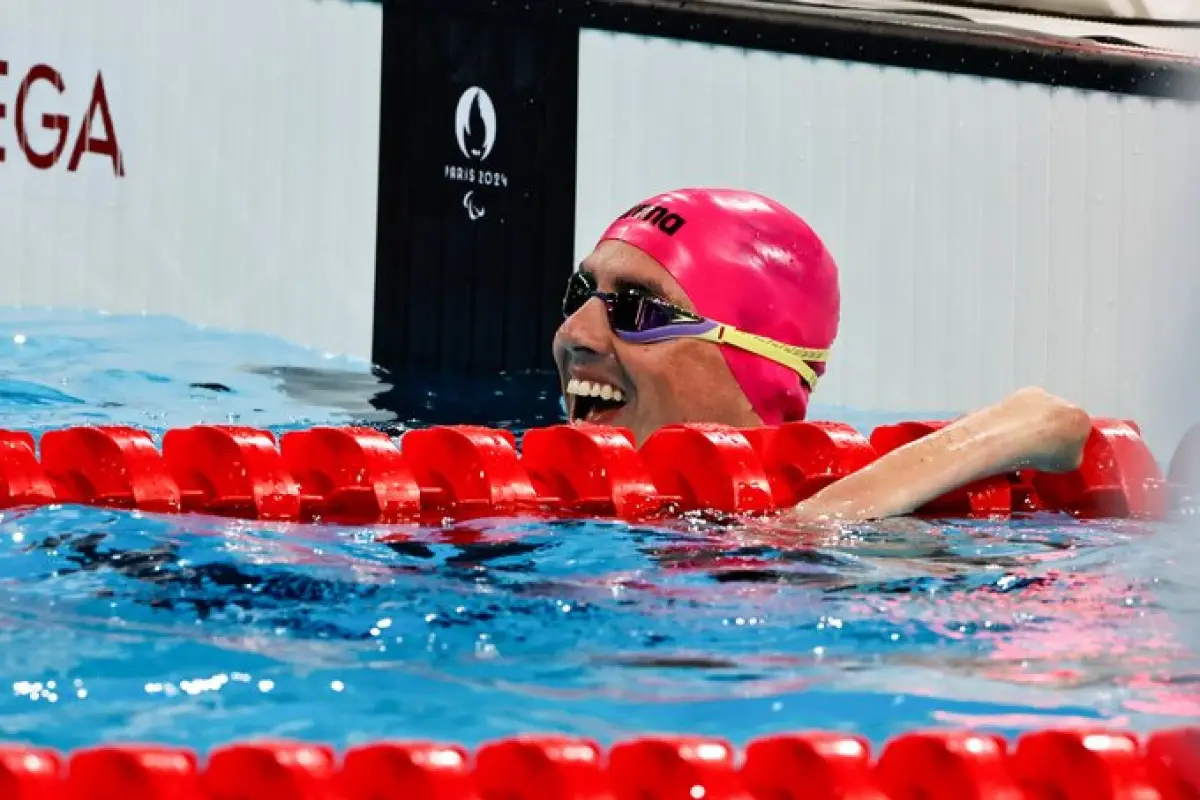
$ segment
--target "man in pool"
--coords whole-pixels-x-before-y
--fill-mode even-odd
[[[569,281],[563,303],[564,319],[552,343],[569,419],[629,428],[641,444],[656,428],[673,423],[704,422],[749,427],[805,419],[809,395],[821,377],[838,329],[841,302],[836,264],[818,237],[801,218],[775,201],[747,191],[688,189],[664,193],[641,202],[615,220]],[[1078,467],[1091,424],[1085,411],[1039,388],[1022,389],[878,460],[802,502],[791,515],[798,521],[860,521],[908,514],[933,498],[979,479],[1023,468],[1064,472]]]

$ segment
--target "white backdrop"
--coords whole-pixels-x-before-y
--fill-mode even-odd
[[[273,333],[313,347],[365,356],[370,352],[376,218],[381,10],[377,4],[286,0],[103,0],[4,0],[0,5],[0,60],[8,62],[8,75],[0,78],[0,103],[8,107],[0,125],[0,145],[7,153],[0,167],[0,281],[3,305],[60,305],[173,314],[202,324]],[[24,75],[39,62],[60,72],[66,88],[60,96],[48,82],[35,83],[29,91],[24,120],[34,151],[53,151],[57,135],[41,126],[42,114],[67,113],[72,121],[65,154],[52,170],[36,170],[26,162],[15,133],[16,100]],[[74,174],[66,169],[98,70],[102,74],[117,139],[124,154],[125,176],[117,179],[109,159],[87,153]],[[91,131],[100,137],[104,127],[97,117]]]
[[[1170,454],[1183,422],[1151,419],[1159,384],[1148,376],[1161,371],[1180,319],[1189,315],[1200,280],[1194,251],[1179,247],[1178,209],[1200,133],[1200,108],[1180,102],[1120,96],[589,31],[581,41],[577,253],[582,258],[611,217],[648,194],[685,185],[724,185],[761,191],[796,209],[822,235],[841,266],[844,311],[841,332],[817,401],[887,411],[961,410],[992,401],[1018,386],[1035,383],[1082,403],[1094,414],[1130,416],[1145,424],[1147,439]]]

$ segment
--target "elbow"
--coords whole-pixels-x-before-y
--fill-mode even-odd
[[[1036,387],[1029,387],[1016,391],[1014,399],[1032,409],[1034,418],[1041,422],[1037,427],[1043,446],[1041,468],[1050,471],[1071,471],[1078,468],[1082,462],[1084,448],[1092,430],[1091,416],[1079,406]]]
[[[1059,468],[1068,471],[1077,469],[1082,463],[1084,448],[1092,430],[1092,419],[1082,408],[1063,401],[1053,410],[1051,427],[1054,433],[1054,438],[1058,443]]]

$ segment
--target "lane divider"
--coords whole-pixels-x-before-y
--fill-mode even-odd
[[[879,426],[867,437],[843,422],[807,421],[760,429],[740,429],[704,423],[661,428],[637,448],[629,431],[610,427],[558,425],[527,431],[519,448],[511,431],[466,425],[408,430],[397,441],[382,431],[361,427],[320,427],[281,434],[245,426],[203,425],[167,430],[158,449],[149,432],[126,426],[73,427],[45,432],[37,442],[29,432],[0,430],[0,508],[72,503],[170,513],[191,512],[251,519],[365,524],[531,512],[590,515],[634,519],[699,510],[756,514],[787,508],[882,456],[943,428],[947,421],[915,421]],[[922,515],[995,517],[1036,510],[1063,511],[1079,517],[1163,518],[1172,489],[1132,421],[1096,418],[1079,469],[1060,475],[1029,470],[989,478],[936,499],[917,512]],[[1186,438],[1171,467],[1182,475],[1200,460],[1181,449],[1200,450],[1200,434]]]
[[[20,744],[0,745],[0,795],[9,800],[92,800],[115,798],[185,798],[189,800],[242,800],[249,798],[324,800],[378,800],[424,798],[431,800],[631,800],[691,798],[734,800],[813,798],[868,800],[1194,800],[1200,796],[1200,727],[1161,730],[1141,738],[1126,732],[1050,729],[1022,734],[1012,743],[997,735],[960,731],[919,731],[895,736],[874,757],[867,739],[851,734],[815,731],[762,736],[740,751],[724,739],[698,736],[653,736],[620,741],[606,749],[591,739],[551,735],[529,735],[487,742],[473,752],[459,745],[429,741],[386,741],[355,746],[341,753],[326,745],[291,741],[245,741],[217,747],[204,759],[190,749],[158,745],[104,744],[67,753]]]

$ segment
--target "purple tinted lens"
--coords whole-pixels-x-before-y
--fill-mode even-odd
[[[622,332],[640,332],[664,326],[671,321],[671,313],[642,292],[634,291],[627,291],[605,297],[609,310],[610,323],[614,330]]]
[[[605,297],[609,310],[610,323],[615,331],[626,333],[642,333],[672,326],[681,321],[685,313],[667,302],[638,291],[626,291]]]
[[[657,329],[671,324],[675,316],[674,310],[647,297],[641,303],[634,330],[639,332]]]

